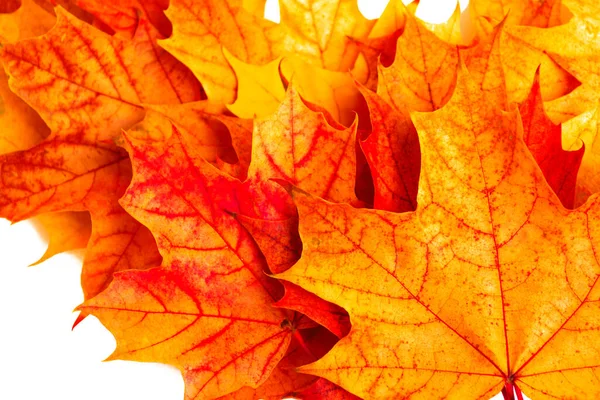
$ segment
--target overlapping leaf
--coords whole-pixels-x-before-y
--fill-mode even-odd
[[[571,212],[597,189],[598,88],[597,75],[598,7],[589,0],[534,2],[472,1],[469,33],[457,7],[449,22],[435,26],[415,18],[415,6],[392,1],[379,21],[366,21],[353,0],[320,1],[282,0],[280,25],[263,19],[264,0],[170,0],[142,1],[59,0],[72,15],[57,7],[57,26],[50,2],[0,3],[0,43],[11,90],[0,87],[5,112],[0,114],[0,215],[15,220],[36,216],[50,231],[50,244],[46,257],[87,243],[90,214],[93,225],[81,279],[86,299],[80,319],[91,313],[99,317],[118,340],[114,358],[168,363],[181,369],[186,385],[186,398],[276,399],[287,396],[302,398],[488,398],[501,388],[508,399],[514,387],[541,398],[597,398],[597,282],[600,270],[595,254],[599,235],[597,196]],[[298,211],[284,188],[290,185],[301,217],[298,236]],[[354,78],[380,94],[355,84]]]
[[[548,103],[547,109],[550,116],[555,122],[563,122],[570,118],[580,115],[582,120],[589,120],[582,115],[593,113],[597,106],[599,97],[598,93],[599,83],[598,56],[599,30],[598,7],[595,2],[582,0],[573,0],[564,2],[574,15],[566,24],[547,29],[542,29],[531,27],[512,27],[510,31],[511,35],[518,38],[534,51],[547,53],[563,68],[574,76],[582,84],[566,96],[554,100]],[[587,139],[586,144],[591,154],[595,152],[593,144],[595,135],[581,135],[578,128],[583,125],[581,121],[571,123],[566,127],[565,134],[569,138],[567,147],[572,147],[574,139],[579,137]],[[578,205],[590,194],[598,191],[597,182],[592,178],[588,180],[594,173],[584,173],[578,183]],[[597,169],[597,165],[592,161],[596,158],[591,155],[583,158],[582,171],[592,171]],[[581,143],[575,143],[576,149]]]
[[[136,173],[132,183],[121,202],[132,215],[151,229],[163,257],[162,267],[146,271],[135,271],[118,274],[107,290],[83,305],[82,310],[98,317],[117,338],[118,346],[113,358],[170,363],[179,368],[185,377],[187,398],[213,398],[233,392],[245,386],[256,387],[265,382],[287,350],[290,339],[290,328],[284,324],[286,313],[271,306],[279,288],[265,273],[267,266],[252,238],[230,213],[239,212],[241,195],[239,181],[228,177],[209,164],[176,133],[169,138],[167,144],[129,139],[128,146]]]
[[[59,8],[57,25],[44,36],[5,46],[2,55],[3,61],[11,77],[10,86],[40,113],[53,131],[45,141],[31,149],[2,156],[1,212],[3,217],[18,221],[45,212],[72,210],[77,211],[90,210],[95,221],[91,244],[94,248],[86,256],[83,277],[86,297],[96,295],[112,278],[112,272],[125,268],[144,268],[155,265],[159,259],[153,240],[144,228],[124,213],[116,202],[130,180],[130,168],[127,154],[115,146],[113,139],[124,129],[143,116],[140,102],[175,102],[198,99],[200,93],[197,83],[189,71],[155,44],[156,35],[148,23],[141,22],[135,38],[131,41],[112,38],[77,20]],[[105,123],[97,125],[95,118]],[[122,245],[129,242],[136,246]]]
[[[322,359],[300,370],[324,377],[361,397],[378,398],[419,395],[429,398],[484,398],[498,391],[508,381],[541,398],[559,397],[592,398],[598,395],[597,386],[584,383],[597,367],[595,342],[597,282],[600,270],[595,254],[599,231],[597,198],[576,211],[566,211],[548,186],[523,141],[519,120],[514,112],[505,114],[486,102],[475,84],[462,70],[451,102],[435,113],[413,115],[421,143],[423,165],[416,212],[400,214],[363,210],[327,203],[292,189],[300,215],[300,230],[304,248],[300,262],[279,276],[347,309],[353,321],[353,330]]]
[[[458,64],[458,51],[457,47],[441,40],[414,17],[406,13],[406,21],[402,35],[398,38],[394,63],[388,67],[380,66],[377,92],[398,110],[403,112],[414,111],[434,111],[446,103],[452,94],[456,79],[456,72]]]

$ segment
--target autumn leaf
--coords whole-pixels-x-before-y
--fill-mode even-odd
[[[465,63],[471,75],[481,90],[485,93],[487,98],[502,109],[506,110],[509,102],[505,75],[502,61],[501,44],[502,32],[507,21],[504,20],[492,28],[487,24],[484,33],[483,27],[475,44],[460,51],[461,58]]]
[[[401,212],[415,210],[417,201],[417,188],[420,169],[420,155],[419,142],[416,130],[408,115],[404,115],[394,109],[384,100],[369,90],[361,90],[368,104],[370,113],[371,131],[369,136],[360,143],[370,167],[374,182],[374,208],[382,210]]]
[[[143,140],[155,142],[166,141],[171,137],[174,125],[180,133],[200,155],[208,161],[214,163],[219,159],[231,163],[238,162],[246,174],[250,160],[250,150],[247,141],[251,139],[251,121],[236,119],[222,115],[225,109],[223,105],[207,101],[197,101],[183,104],[167,104],[145,105],[146,111],[144,120],[132,127],[129,131],[130,136]]]
[[[48,244],[48,248],[42,257],[33,265],[41,263],[55,255],[60,253],[78,249],[83,249],[87,246],[89,238],[91,234],[91,221],[89,213],[83,212],[59,212],[39,215],[31,220],[41,237],[47,240]]]
[[[0,79],[0,129],[2,133],[0,137],[0,154],[29,149],[37,145],[50,134],[49,128],[35,111],[8,88],[8,77],[2,71]],[[57,254],[86,247],[91,233],[91,221],[88,213],[82,212],[60,212],[43,214],[31,220],[40,235],[48,241],[48,247],[44,254],[34,265],[43,262]],[[0,14],[0,24],[1,28],[0,39],[4,44],[46,33],[55,23],[55,16],[48,12],[31,1],[25,0],[11,4],[2,3],[2,12],[10,11],[8,15]],[[37,22],[34,26],[27,23],[34,18]]]
[[[600,162],[599,139],[600,141],[600,99],[598,105],[594,108],[568,121],[562,125],[564,130],[563,135],[563,145],[567,150],[572,151],[580,150],[583,144],[586,146],[577,179],[577,183],[575,201],[575,206],[579,206],[585,202],[591,194],[596,193],[600,185],[600,175],[598,175],[598,166]]]
[[[237,82],[235,76],[221,49],[226,49],[240,61],[253,64],[265,64],[279,56],[279,50],[272,48],[281,35],[278,25],[274,23],[252,15],[242,7],[242,0],[228,0],[224,3],[220,1],[210,0],[197,1],[187,0],[172,0],[167,15],[173,24],[173,36],[161,42],[161,46],[188,66],[202,84],[210,100],[227,104],[235,101]]]
[[[356,162],[354,148],[356,137],[356,124],[348,128],[338,125],[332,127],[323,113],[311,111],[304,103],[292,85],[288,89],[286,98],[275,115],[254,121],[252,160],[248,178],[260,182],[266,182],[270,179],[282,179],[293,183],[318,196],[338,202],[355,203],[357,200],[354,191]]]
[[[357,125],[353,124],[349,129],[337,123],[322,110],[313,110],[302,100],[292,84],[287,91],[285,99],[275,114],[263,119],[257,119],[254,124],[252,148],[252,161],[249,169],[246,189],[252,203],[237,215],[238,220],[250,232],[262,251],[272,272],[277,273],[285,270],[298,260],[301,250],[297,229],[297,215],[290,202],[287,194],[273,180],[291,182],[316,195],[332,201],[360,205],[355,193],[356,165],[355,147]],[[341,309],[305,292],[300,288],[286,285],[286,295],[277,305],[301,312],[329,329],[335,334],[341,337],[348,331],[348,323],[345,314]]]
[[[574,16],[565,24],[544,30],[530,27],[511,27],[511,34],[520,38],[524,43],[535,51],[547,53],[551,57],[563,68],[574,76],[582,84],[562,98],[554,99],[548,103],[546,109],[551,119],[555,122],[564,122],[573,117],[589,120],[582,115],[593,113],[599,101],[598,91],[600,74],[598,68],[598,40],[599,31],[598,6],[593,2],[572,0],[564,2]],[[565,129],[565,136],[569,138],[567,148],[578,148],[582,144],[572,140],[580,137],[587,139],[585,143],[590,152],[594,152],[594,142],[595,134],[583,135],[580,130],[585,123],[571,122]],[[581,204],[590,193],[594,193],[598,191],[597,181],[592,178],[588,180],[594,173],[584,173],[578,183],[577,205]],[[597,169],[597,164],[586,164],[596,158],[590,155],[582,160],[582,171],[592,171]]]
[[[278,108],[285,95],[285,89],[280,76],[280,70],[281,58],[276,59],[262,66],[253,65],[245,63],[239,60],[225,49],[223,49],[224,55],[236,75],[238,86],[238,95],[235,102],[228,106],[228,109],[232,111],[237,117],[250,119],[253,118],[259,118],[268,116]]]
[[[354,63],[357,53],[350,39],[362,39],[367,37],[375,22],[367,20],[359,11],[357,2],[352,0],[317,1],[295,0],[282,0],[280,3],[281,23],[285,28],[285,35],[283,39],[283,47],[286,55],[297,55],[303,60],[327,70],[344,72],[350,69]]]
[[[394,62],[398,37],[402,35],[408,19],[413,23],[417,20],[419,26],[425,28],[447,44],[456,45],[467,45],[468,41],[461,25],[461,14],[458,2],[453,13],[446,22],[435,24],[424,21],[415,16],[419,3],[415,1],[407,5],[397,0],[388,3],[380,18],[376,21],[367,39],[353,41],[360,53],[352,70],[354,77],[369,89],[374,90],[377,86],[378,71],[379,63],[384,67],[388,67]]]
[[[287,58],[282,60],[281,71],[286,83],[293,82],[301,97],[310,103],[315,104],[327,111],[335,120],[346,126],[352,125],[356,116],[356,110],[364,106],[362,97],[354,84],[354,78],[347,72],[331,71],[313,66],[298,58]]]
[[[574,151],[563,151],[561,125],[556,125],[550,121],[544,110],[538,75],[537,73],[532,90],[528,98],[519,108],[522,118],[524,133],[524,140],[540,167],[548,183],[560,199],[563,205],[568,208],[573,208],[575,197],[575,189],[578,171],[584,155],[584,147]]]
[[[585,383],[596,367],[595,326],[596,285],[600,270],[595,254],[599,232],[597,198],[575,211],[564,210],[525,146],[516,112],[504,113],[485,101],[482,93],[461,66],[456,90],[448,105],[431,114],[412,114],[421,142],[422,168],[416,212],[401,214],[364,210],[324,202],[293,188],[292,192],[300,214],[300,232],[304,246],[301,261],[279,276],[347,309],[354,327],[324,358],[299,370],[321,376],[363,398],[420,395],[429,398],[487,398],[508,383],[541,398],[592,398],[598,395],[597,387]]]
[[[264,383],[286,352],[291,336],[290,328],[282,323],[286,318],[286,313],[270,306],[280,289],[265,273],[267,266],[252,238],[230,213],[239,211],[239,181],[228,177],[199,157],[194,148],[187,146],[176,132],[168,139],[166,148],[155,142],[128,139],[127,143],[135,170],[133,181],[121,202],[128,212],[149,227],[157,241],[163,260],[160,268],[116,274],[113,283],[102,293],[84,304],[81,309],[98,317],[117,338],[117,349],[111,358],[168,363],[179,368],[184,376],[187,398],[213,398],[231,393],[245,386],[256,387]],[[132,294],[123,298],[124,291]]]
[[[540,78],[542,84],[542,94],[545,100],[551,100],[569,93],[578,86],[579,82],[576,75],[562,64],[556,65],[557,59],[544,48],[538,47],[527,38],[531,35],[538,35],[542,37],[546,37],[571,26],[577,18],[571,18],[570,12],[566,10],[560,1],[552,1],[538,4],[533,7],[524,6],[526,2],[507,2],[492,1],[488,2],[476,2],[471,10],[471,18],[480,35],[487,30],[481,26],[490,23],[488,18],[492,18],[491,23],[494,25],[504,19],[506,28],[502,32],[499,43],[509,102],[523,102],[529,93],[535,72],[541,63]],[[509,8],[514,8],[514,13],[502,13]]]
[[[170,56],[156,47],[157,34],[147,23],[143,23],[133,41],[128,42],[105,35],[57,8],[58,18],[56,26],[48,33],[42,37],[5,46],[2,52],[2,60],[11,78],[10,87],[39,112],[54,132],[83,130],[90,134],[96,130],[102,135],[96,140],[107,141],[117,134],[119,130],[140,119],[141,109],[136,104],[157,102],[162,103],[174,103],[199,99],[199,90],[197,84],[187,69]],[[92,123],[94,116],[105,121],[101,129]],[[40,59],[39,54],[43,54],[44,58]]]
[[[320,79],[327,81],[334,91],[341,92],[341,86],[352,88],[343,81],[343,75],[326,74],[336,72],[346,73],[354,64],[359,52],[351,39],[365,39],[375,22],[365,19],[359,12],[356,2],[352,0],[338,0],[331,2],[301,2],[294,0],[284,1],[281,5],[281,24],[276,24],[257,15],[250,5],[250,11],[244,8],[242,0],[228,0],[224,8],[221,2],[209,0],[196,2],[188,0],[173,0],[167,14],[175,26],[173,36],[160,45],[190,67],[205,89],[210,100],[227,104],[235,103],[232,110],[240,117],[265,116],[270,114],[281,99],[282,92],[275,61],[280,57],[292,58],[282,71],[288,80],[292,74],[305,74],[305,69],[298,67],[298,63],[323,69]],[[329,94],[327,99],[314,99],[328,92],[308,89],[309,83],[298,76],[297,86],[307,88],[301,92],[304,97],[327,108],[335,116],[344,121],[350,120],[335,113],[333,104],[343,102],[341,109],[350,108],[343,99],[344,94]],[[257,88],[258,103],[271,102],[270,107],[254,109],[252,103]],[[238,89],[238,79],[243,86]],[[236,102],[237,95],[243,99]]]
[[[458,51],[457,47],[441,40],[414,17],[407,13],[403,34],[398,38],[394,62],[388,67],[380,66],[377,93],[386,100],[396,109],[404,113],[411,111],[432,111],[438,109],[447,102],[451,95],[455,84],[458,61]]]
[[[538,69],[530,95],[520,106],[520,112],[522,117],[524,130],[524,140],[543,172],[552,189],[556,192],[564,205],[569,208],[573,208],[574,203],[576,179],[583,154],[583,149],[577,152],[567,152],[562,149],[562,141],[561,126],[553,124],[546,115],[543,104]],[[508,96],[503,66],[503,56],[501,50],[501,37],[508,20],[504,20],[491,29],[490,33],[480,39],[476,45],[461,51],[469,71],[481,90],[485,93],[485,97],[502,109],[506,109],[508,104]]]
[[[186,68],[180,64],[171,56],[158,48],[150,26],[146,22],[145,29],[138,29],[137,41],[124,41],[106,35],[57,8],[58,18],[56,26],[46,35],[2,48],[2,61],[11,77],[10,88],[36,109],[53,131],[70,130],[102,131],[96,134],[108,139],[117,135],[122,127],[128,127],[142,118],[143,113],[139,105],[143,103],[175,103],[200,99],[200,92],[197,83]],[[102,127],[92,124],[95,119],[105,121]],[[44,58],[40,59],[39,54],[43,54]]]
[[[598,140],[600,113],[598,90],[598,6],[589,0],[517,1],[472,1],[466,16],[457,7],[446,23],[431,24],[415,17],[417,5],[392,0],[379,20],[364,19],[355,0],[281,0],[280,24],[264,19],[264,0],[119,0],[25,0],[0,2],[0,60],[6,72],[0,79],[0,216],[15,221],[31,218],[47,233],[49,247],[42,259],[86,245],[81,284],[85,299],[76,322],[95,314],[118,340],[112,359],[166,363],[182,371],[186,399],[267,399],[488,398],[501,390],[507,400],[526,393],[535,398],[600,398],[596,376],[598,366],[598,259]]]
[[[311,316],[310,318],[324,327],[339,338],[346,336],[350,330],[350,322],[347,314],[344,309],[332,303],[324,301],[315,295],[289,282],[282,281],[285,289],[285,294],[275,305],[282,308],[297,311],[302,314]]]
[[[30,149],[1,157],[3,183],[0,187],[0,214],[15,221],[46,212],[91,210],[93,225],[90,248],[85,257],[82,280],[85,297],[90,298],[103,290],[112,279],[113,272],[131,268],[142,269],[158,265],[160,258],[153,239],[147,230],[125,213],[116,202],[131,179],[128,156],[112,142],[119,132],[143,116],[142,102],[176,102],[199,99],[199,87],[189,71],[156,45],[156,34],[147,22],[141,21],[135,37],[129,42],[106,35],[57,8],[58,18],[56,26],[44,36],[4,46],[3,61],[11,77],[11,87],[38,110],[52,130],[51,135],[38,145]],[[120,70],[105,67],[112,64],[121,66]],[[94,124],[94,118],[102,119],[104,124]],[[45,59],[41,60],[38,54],[44,54]],[[154,84],[143,85],[143,81]]]

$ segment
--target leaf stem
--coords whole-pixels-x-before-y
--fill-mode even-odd
[[[515,400],[514,393],[514,384],[511,382],[506,381],[504,388],[502,389],[502,393],[504,400]]]
[[[516,393],[517,399],[518,400],[524,400],[523,395],[520,389],[516,384],[517,383],[513,383],[514,389]]]

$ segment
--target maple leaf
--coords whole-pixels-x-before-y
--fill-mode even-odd
[[[411,211],[416,208],[417,187],[420,168],[420,151],[417,133],[412,122],[409,117],[395,110],[384,100],[368,90],[361,90],[368,104],[370,113],[371,133],[361,144],[372,173],[374,182],[374,208],[384,210],[400,212]]]
[[[577,178],[577,185],[574,205],[578,206],[584,203],[591,194],[597,193],[600,188],[600,175],[598,175],[598,166],[600,162],[600,148],[599,144],[600,136],[600,100],[596,107],[562,124],[563,130],[563,146],[570,151],[576,151],[580,149],[583,142],[586,146]]]
[[[338,202],[357,203],[354,191],[356,162],[354,146],[356,139],[356,123],[348,129],[326,118],[325,114],[311,110],[305,105],[294,87],[290,85],[285,99],[277,113],[267,118],[259,119],[254,122],[252,149],[252,159],[249,172],[249,179],[258,182],[266,182],[270,179],[284,179],[318,196]]]
[[[251,121],[232,118],[221,114],[224,110],[223,105],[207,101],[199,101],[182,104],[167,104],[145,105],[146,113],[144,120],[132,127],[129,131],[130,135],[141,140],[164,141],[170,139],[174,125],[183,137],[190,143],[203,158],[214,164],[219,160],[233,164],[237,163],[241,174],[245,176],[250,162],[250,157]]]
[[[359,11],[357,2],[353,0],[318,1],[296,0],[282,0],[280,3],[281,23],[285,29],[285,34],[282,45],[286,55],[298,54],[302,59],[325,69],[333,71],[347,71],[354,63],[357,53],[349,38],[359,39],[367,37],[375,22],[367,20]]]
[[[285,95],[285,89],[281,80],[279,70],[281,59],[276,59],[266,65],[260,66],[245,63],[237,59],[225,49],[223,49],[224,55],[236,75],[238,87],[238,94],[235,102],[228,106],[228,109],[232,111],[235,115],[241,118],[251,118],[264,117],[269,115],[278,108]]]
[[[467,44],[460,26],[461,13],[458,1],[453,13],[445,23],[434,24],[418,19],[415,15],[419,2],[415,1],[407,5],[400,1],[390,1],[380,17],[376,22],[366,40],[353,40],[360,53],[352,69],[354,76],[364,85],[373,91],[377,87],[378,69],[380,62],[383,67],[390,67],[395,57],[397,38],[403,34],[406,23],[409,18],[414,21],[418,21],[419,26],[424,27],[444,42],[454,45]]]
[[[539,81],[540,66],[537,71],[531,92],[527,99],[521,104],[520,109],[524,127],[524,140],[536,159],[551,187],[557,194],[566,207],[573,209],[577,174],[583,154],[583,149],[577,152],[563,151],[561,140],[561,126],[553,124],[547,117],[543,107],[541,88]],[[461,50],[462,55],[472,77],[487,98],[502,109],[506,109],[508,105],[508,96],[502,60],[501,43],[502,34],[508,21],[505,19],[499,24],[491,28],[489,34],[479,38],[479,42],[472,47]]]
[[[452,94],[456,79],[456,72],[458,65],[458,51],[457,47],[441,40],[414,17],[407,13],[403,32],[397,40],[395,58],[393,63],[388,67],[380,66],[377,93],[390,103],[395,108],[405,113],[412,111],[432,111],[437,109],[447,102]]]
[[[596,329],[597,282],[600,270],[595,253],[600,231],[598,197],[573,212],[564,209],[542,175],[524,142],[516,113],[504,113],[485,101],[482,93],[461,66],[455,91],[449,103],[437,112],[412,114],[421,141],[422,167],[416,212],[398,214],[380,211],[353,209],[346,205],[331,204],[291,189],[300,214],[300,232],[304,246],[301,261],[279,276],[347,309],[353,322],[352,330],[324,358],[299,370],[326,378],[358,396],[369,398],[418,395],[428,398],[486,398],[505,385],[521,387],[539,398],[592,398],[598,396],[598,386],[588,380],[586,373],[593,374],[597,368]]]
[[[288,195],[273,180],[287,181],[330,201],[360,204],[355,194],[356,164],[355,148],[357,125],[346,128],[337,123],[325,112],[303,101],[291,84],[287,89],[286,97],[276,113],[269,117],[255,120],[252,145],[252,159],[248,174],[247,189],[253,204],[238,215],[238,219],[250,232],[262,251],[272,272],[277,273],[289,268],[299,257],[301,250],[300,242],[297,232],[297,213],[288,200]],[[341,338],[348,330],[348,322],[343,310],[312,295],[293,285],[285,285],[285,297],[279,301],[277,305],[301,312],[329,329]]]
[[[193,147],[186,145],[176,130],[166,143],[126,139],[135,170],[133,181],[121,201],[130,214],[150,228],[157,241],[163,260],[160,268],[116,274],[112,284],[106,290],[84,304],[80,309],[98,317],[117,339],[117,349],[111,358],[168,363],[178,367],[184,376],[187,398],[212,398],[228,394],[245,386],[256,388],[265,381],[286,352],[291,336],[290,328],[282,323],[286,318],[286,312],[270,306],[279,291],[279,286],[265,275],[266,263],[251,237],[230,213],[239,211],[240,190],[238,181],[223,174],[200,157]]]
[[[531,27],[511,27],[510,32],[512,36],[517,37],[533,51],[546,53],[563,68],[574,76],[582,84],[561,98],[554,99],[546,104],[546,109],[551,119],[555,122],[562,122],[575,117],[580,120],[571,123],[564,128],[564,135],[567,139],[566,148],[577,149],[581,144],[575,139],[586,138],[585,143],[590,153],[595,153],[597,149],[594,145],[596,135],[589,130],[584,128],[589,120],[589,116],[595,112],[599,101],[598,90],[600,83],[600,71],[598,67],[598,38],[600,34],[600,21],[598,17],[599,8],[595,2],[580,0],[572,0],[564,2],[574,16],[565,24],[548,29],[542,29]],[[577,199],[576,205],[581,204],[590,193],[599,192],[598,182],[593,171],[597,170],[596,157],[590,154],[582,162],[582,174],[578,182]],[[584,129],[589,134],[581,134]]]
[[[51,135],[38,145],[28,150],[8,154],[1,158],[3,180],[0,210],[2,216],[15,221],[46,212],[91,210],[94,228],[90,242],[91,247],[85,258],[82,276],[85,298],[93,297],[111,281],[113,272],[130,268],[146,268],[157,265],[161,259],[152,238],[148,231],[124,212],[116,202],[129,182],[130,168],[127,154],[115,146],[113,140],[122,128],[127,128],[143,116],[142,102],[176,102],[198,99],[199,88],[191,73],[171,56],[156,46],[156,34],[148,23],[142,20],[133,40],[127,42],[117,38],[112,38],[79,21],[57,8],[58,19],[55,27],[44,36],[5,46],[2,51],[3,61],[11,77],[10,86],[39,111],[52,130]],[[102,125],[93,123],[96,119],[105,121]],[[108,64],[122,69],[108,68]]]
[[[48,127],[35,111],[16,95],[9,90],[8,83],[8,77],[2,72],[0,72],[0,131],[3,133],[0,137],[0,154],[5,154],[14,151],[27,149],[36,145],[46,138],[50,132]]]
[[[346,336],[350,329],[350,324],[347,313],[340,307],[332,303],[324,301],[315,295],[289,282],[282,281],[285,289],[285,295],[273,305],[290,310],[294,310],[304,315],[310,316],[310,318],[327,329],[339,338]]]
[[[223,53],[223,47],[241,61],[253,64],[264,64],[278,57],[278,50],[271,48],[281,35],[277,24],[252,15],[243,8],[241,0],[228,0],[224,1],[208,0],[199,1],[185,0],[171,0],[167,15],[173,24],[173,36],[161,42],[161,46],[175,56],[190,68],[202,84],[210,100],[227,104],[235,101],[237,84],[235,76]]]
[[[479,32],[480,36],[474,45],[461,50],[460,54],[472,77],[479,87],[493,103],[497,104],[501,109],[506,110],[509,103],[506,85],[506,80],[502,63],[501,42],[502,34],[506,21],[504,20],[494,27],[486,27],[490,31],[485,33]]]
[[[350,38],[365,38],[375,22],[366,20],[359,12],[356,2],[352,0],[341,0],[322,2],[287,0],[281,4],[281,25],[268,21],[243,7],[243,0],[229,0],[225,3],[208,0],[195,2],[188,0],[173,0],[167,14],[174,25],[173,37],[161,42],[162,46],[188,66],[202,83],[210,100],[228,104],[234,103],[237,96],[254,96],[249,88],[240,94],[236,92],[238,84],[234,70],[247,72],[251,74],[239,74],[245,86],[253,89],[260,85],[259,103],[263,103],[266,95],[280,100],[281,90],[272,62],[278,58],[288,56],[298,59],[291,63],[299,62],[324,69],[330,72],[346,72],[353,65],[358,53]],[[239,116],[267,115],[274,110],[241,110],[237,104],[234,108]],[[334,90],[341,87],[339,76],[322,73],[321,80],[329,81]],[[306,93],[301,94],[310,101],[321,104],[335,115],[326,102],[318,102]],[[303,68],[289,67],[298,74],[305,74]],[[313,95],[322,95],[322,90],[313,90]],[[308,84],[298,83],[298,87],[304,87]],[[341,101],[346,96],[339,96],[337,102]],[[269,65],[265,70],[259,67]],[[352,85],[343,85],[349,89]]]
[[[535,72],[541,63],[540,71],[542,86],[542,95],[545,100],[551,100],[562,96],[573,91],[580,83],[571,71],[555,63],[556,59],[542,48],[537,48],[529,43],[526,35],[521,32],[539,32],[544,36],[551,32],[562,29],[572,24],[571,14],[563,6],[560,1],[553,1],[541,3],[534,7],[530,7],[518,2],[501,2],[495,1],[476,3],[471,8],[470,13],[476,36],[484,36],[489,32],[490,18],[493,25],[503,20],[505,27],[499,38],[500,57],[506,79],[507,94],[509,102],[523,102],[529,93]],[[509,8],[515,8],[515,13],[505,13]],[[532,23],[535,26],[525,26]]]
[[[58,18],[56,26],[44,36],[5,46],[2,50],[2,60],[10,77],[11,89],[36,109],[54,132],[64,130],[98,130],[102,138],[110,138],[117,135],[122,127],[128,127],[142,118],[143,112],[139,105],[143,103],[175,103],[199,99],[199,87],[188,70],[155,44],[156,34],[147,22],[137,30],[137,40],[125,41],[106,35],[57,8]],[[90,122],[100,120],[106,121],[101,127]]]
[[[504,396],[522,388],[541,397],[588,398],[600,395],[586,380],[597,364],[595,308],[599,270],[594,251],[599,233],[597,196],[573,211],[597,186],[598,103],[596,58],[598,25],[597,6],[585,0],[534,2],[473,1],[470,10],[474,32],[461,32],[459,7],[446,23],[434,25],[415,18],[416,2],[407,7],[394,0],[377,22],[364,19],[354,0],[317,1],[282,0],[279,25],[263,19],[264,0],[132,0],[105,2],[93,0],[0,2],[0,57],[11,82],[0,81],[4,112],[0,121],[0,215],[15,221],[35,216],[47,228],[51,244],[44,257],[85,245],[91,232],[81,277],[85,298],[78,321],[91,313],[99,317],[118,340],[113,358],[169,363],[183,372],[187,398],[276,399],[283,397],[356,399],[415,395],[430,398],[488,397],[504,385]],[[377,95],[355,83],[355,79],[378,91]],[[293,186],[294,202],[283,187]]]
[[[301,399],[317,399],[340,400],[358,400],[359,398],[323,378],[320,378],[312,385],[296,394],[297,397]]]
[[[565,151],[562,147],[562,133],[561,125],[555,125],[546,115],[543,105],[539,82],[539,74],[537,74],[529,97],[519,108],[523,123],[524,131],[524,140],[540,167],[548,183],[560,199],[563,205],[568,208],[573,208],[575,197],[575,188],[578,170],[584,155],[584,147],[574,151]]]

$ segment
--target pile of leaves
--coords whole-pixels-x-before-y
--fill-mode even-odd
[[[505,398],[600,399],[600,199],[594,194],[600,190],[600,4],[595,0],[472,0],[465,14],[458,9],[445,24],[432,25],[415,18],[416,6],[392,0],[379,20],[366,20],[353,0],[280,0],[281,23],[263,19],[263,0],[1,0],[0,5],[0,59],[5,72],[0,78],[0,217],[15,221],[32,218],[49,235],[49,248],[41,261],[59,252],[87,246],[81,280],[85,298],[78,321],[94,314],[118,340],[112,359],[159,362],[176,366],[184,377],[186,399],[278,399],[288,396],[304,399],[486,399],[501,391]]]

